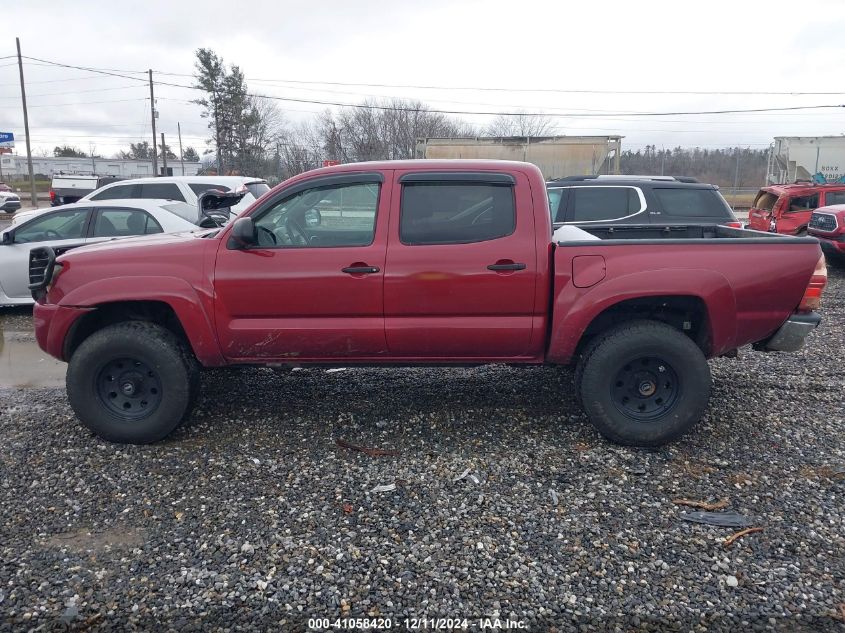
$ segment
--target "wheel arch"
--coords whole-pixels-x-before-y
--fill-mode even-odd
[[[90,310],[74,321],[65,338],[62,349],[64,359],[68,360],[81,343],[94,332],[111,324],[132,320],[159,323],[185,342],[203,366],[218,366],[224,363],[212,323],[197,292],[185,280],[163,277],[133,279],[132,299],[126,297],[128,279],[107,279],[82,286],[61,299],[60,305],[86,308]]]
[[[633,320],[652,320],[668,324],[688,335],[708,358],[733,350],[736,337],[736,303],[732,287],[724,277],[713,271],[685,270],[683,278],[671,273],[678,271],[646,271],[623,276],[606,283],[601,283],[576,297],[571,297],[571,288],[561,292],[554,305],[554,325],[551,333],[547,358],[554,363],[569,364],[599,334],[620,323]]]

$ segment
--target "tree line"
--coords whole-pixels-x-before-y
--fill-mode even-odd
[[[690,176],[702,181],[718,185],[723,188],[740,187],[756,187],[765,181],[769,150],[737,147],[715,149],[678,147],[670,149],[658,148],[654,145],[647,145],[642,151],[623,150],[620,156],[620,173],[628,174]]]

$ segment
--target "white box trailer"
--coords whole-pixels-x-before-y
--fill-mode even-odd
[[[770,153],[767,171],[767,184],[791,183],[800,180],[813,180],[815,175],[817,181],[836,182],[845,176],[845,136],[819,136],[817,137],[775,137]]]
[[[415,157],[430,159],[495,159],[525,161],[537,165],[547,180],[576,175],[618,174],[622,136],[560,136],[522,137],[422,138],[417,139]]]

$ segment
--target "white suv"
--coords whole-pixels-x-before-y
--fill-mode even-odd
[[[84,197],[81,201],[96,201],[116,199],[162,199],[184,202],[197,210],[198,195],[210,189],[235,190],[243,186],[249,191],[240,202],[232,208],[232,213],[236,214],[245,209],[270,189],[266,181],[258,178],[235,176],[179,176],[177,177],[167,177],[141,178],[116,182],[102,187]],[[186,218],[198,225],[202,221],[197,212],[197,218]]]

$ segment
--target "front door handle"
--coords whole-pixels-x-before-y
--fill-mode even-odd
[[[496,264],[487,265],[487,269],[493,271],[510,271],[523,270],[527,267],[525,263],[496,263]]]
[[[353,266],[347,267],[342,269],[342,272],[349,274],[370,274],[377,273],[381,270],[377,267],[373,266],[365,266]]]

